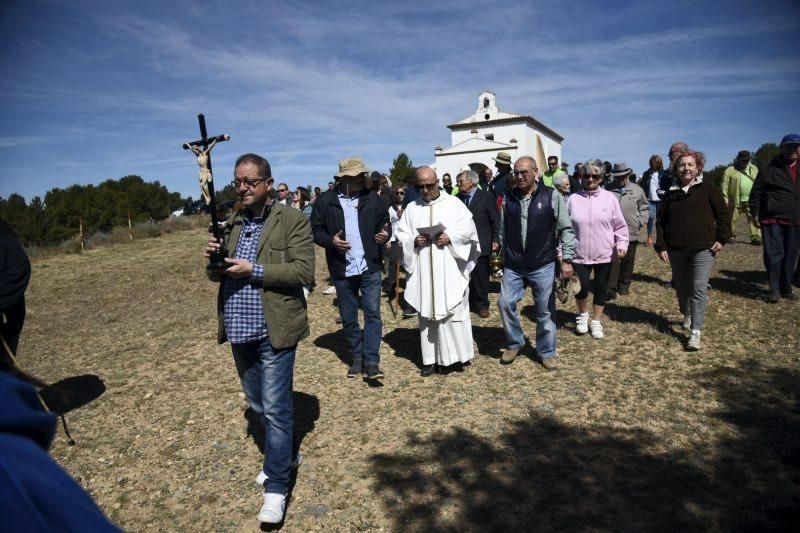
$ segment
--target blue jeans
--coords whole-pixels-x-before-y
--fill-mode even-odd
[[[291,461],[296,454],[294,434],[294,416],[292,399],[293,379],[293,369],[296,346],[280,349],[273,348],[269,338],[259,341],[231,344],[233,356],[246,398],[251,409],[260,415],[265,428],[265,455],[263,470],[269,478],[265,483],[266,492],[285,494],[289,483]]]
[[[660,201],[648,201],[649,209],[649,216],[647,224],[647,235],[648,239],[653,233],[653,230],[656,219],[658,209],[660,205]]]
[[[382,333],[382,323],[380,311],[381,279],[381,272],[377,271],[371,274],[366,271],[359,275],[333,280],[336,290],[338,307],[342,321],[343,333],[348,345],[349,355],[353,364],[363,363],[364,367],[379,366],[379,352]],[[364,319],[363,332],[358,321],[359,301],[363,307]]]
[[[509,269],[504,269],[498,306],[509,349],[520,349],[524,344],[525,340],[516,307],[518,302],[522,299],[526,286],[531,286],[535,305],[536,331],[536,352],[541,359],[556,356],[555,295],[553,289],[555,277],[555,263],[553,262],[523,274]]]

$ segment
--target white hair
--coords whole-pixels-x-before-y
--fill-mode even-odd
[[[473,170],[465,170],[458,175],[463,179],[468,179],[471,183],[475,184],[479,182],[479,178],[478,173]]]

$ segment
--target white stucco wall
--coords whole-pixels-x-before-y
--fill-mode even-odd
[[[527,155],[535,158],[539,167],[542,171],[546,170],[546,158],[555,154],[561,161],[561,143],[535,128],[523,118],[516,119],[517,115],[501,112],[497,105],[495,95],[492,91],[484,91],[479,95],[477,109],[472,115],[458,123],[460,128],[451,130],[451,146],[435,154],[435,160],[430,166],[434,168],[440,178],[444,173],[448,173],[454,178],[461,168],[472,163],[481,163],[494,169],[494,162],[492,158],[502,151],[509,152],[513,161],[522,156]],[[483,121],[488,116],[489,120],[512,120],[501,124],[487,124]],[[493,142],[486,142],[486,134],[493,134]],[[471,149],[470,153],[460,153],[467,148]],[[475,138],[464,147],[458,146]]]
[[[527,155],[535,158],[541,171],[546,170],[546,158],[553,155],[557,156],[561,161],[561,145],[555,140],[536,130],[526,123],[518,124],[506,124],[497,126],[475,127],[478,131],[477,138],[484,139],[486,133],[494,133],[494,142],[510,144],[512,147],[462,154],[436,154],[435,161],[432,165],[440,178],[446,172],[454,178],[463,166],[473,163],[482,163],[494,169],[493,158],[501,151],[507,151],[511,156],[513,161],[522,156]],[[468,130],[452,131],[452,142],[454,146],[475,136]],[[537,147],[537,138],[541,139],[541,151]],[[517,144],[511,144],[511,139],[517,139]]]

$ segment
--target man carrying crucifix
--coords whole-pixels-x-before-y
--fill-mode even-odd
[[[255,482],[263,486],[264,502],[257,520],[266,523],[280,523],[283,519],[291,470],[298,467],[301,460],[294,435],[294,415],[292,402],[293,370],[297,343],[309,335],[306,303],[302,288],[312,283],[314,275],[314,248],[308,219],[298,210],[287,207],[273,200],[271,168],[267,160],[255,154],[244,154],[236,160],[233,184],[244,209],[234,214],[226,223],[223,238],[234,256],[225,258],[230,267],[223,271],[208,271],[209,279],[220,283],[218,298],[218,343],[230,341],[236,367],[250,408],[259,415],[265,431],[265,460]],[[206,257],[220,249],[220,243],[213,237],[206,247]]]
[[[474,353],[469,306],[469,288],[470,274],[480,254],[480,245],[472,214],[463,202],[456,197],[441,193],[435,171],[424,165],[416,173],[417,186],[422,196],[408,205],[397,229],[397,237],[403,251],[403,263],[409,276],[405,292],[406,301],[418,311],[421,337],[422,367],[421,376],[433,375],[437,364],[441,368],[455,365],[457,370],[474,357]]]

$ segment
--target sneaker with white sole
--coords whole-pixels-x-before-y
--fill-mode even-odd
[[[600,339],[604,338],[604,334],[603,327],[602,323],[598,320],[591,320],[589,323],[589,328],[592,337],[596,339]]]
[[[692,330],[690,337],[687,343],[687,351],[697,351],[701,349],[701,339],[700,341],[701,333],[699,330]]]
[[[283,520],[285,511],[286,501],[286,495],[278,493],[264,493],[264,502],[257,518],[259,522],[263,523],[278,524]]]
[[[588,326],[589,316],[588,318],[588,313],[581,313],[576,316],[576,332],[579,334],[585,334],[589,331]]]
[[[297,470],[302,463],[303,459],[302,454],[298,453],[296,458],[290,463],[290,470]],[[256,484],[263,487],[264,482],[269,478],[263,470],[256,476]]]
[[[685,330],[691,330],[691,315],[687,313],[684,317],[682,327]]]
[[[336,290],[334,286],[328,286],[323,292],[323,294],[327,295],[331,295],[336,293]]]

